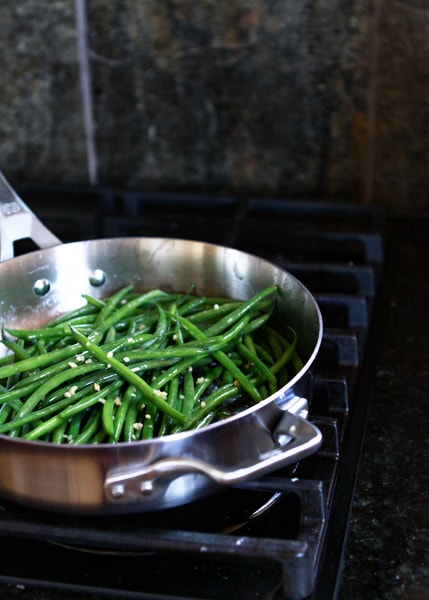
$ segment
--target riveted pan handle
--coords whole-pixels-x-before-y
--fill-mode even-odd
[[[14,257],[14,242],[23,239],[29,238],[40,248],[47,248],[61,244],[61,242],[33,213],[13,189],[0,170],[0,262]]]
[[[221,468],[199,459],[182,457],[166,458],[133,470],[122,471],[118,469],[114,469],[109,472],[105,480],[105,493],[108,500],[112,502],[125,502],[135,500],[139,497],[149,496],[156,491],[156,485],[158,480],[190,474],[200,474],[210,479],[219,486],[231,486],[262,475],[276,469],[296,462],[317,451],[321,444],[322,438],[320,431],[312,424],[298,415],[285,411],[272,434],[273,446],[256,460],[249,464],[241,465],[236,469]]]

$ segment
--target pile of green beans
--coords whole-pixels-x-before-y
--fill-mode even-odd
[[[8,349],[6,356],[0,359],[0,434],[31,440],[70,444],[131,442],[199,428],[259,402],[282,386],[303,367],[296,350],[296,335],[291,327],[287,339],[269,323],[279,290],[273,284],[246,301],[197,296],[194,290],[183,294],[170,293],[157,289],[135,294],[131,286],[122,288],[104,301],[85,294],[84,306],[61,316],[34,330],[2,328],[2,342]]]

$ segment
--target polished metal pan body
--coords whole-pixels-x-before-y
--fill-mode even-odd
[[[198,294],[221,296],[244,300],[274,282],[279,288],[279,298],[276,317],[279,328],[291,325],[297,332],[304,367],[288,384],[257,405],[234,416],[201,429],[150,440],[126,443],[74,446],[27,441],[0,435],[0,495],[19,503],[59,511],[109,513],[158,510],[180,505],[295,462],[316,451],[322,442],[319,430],[306,419],[307,405],[305,398],[308,371],[319,350],[322,334],[322,320],[318,306],[310,292],[291,274],[263,259],[231,248],[195,241],[161,238],[115,238],[63,244],[42,225],[0,176],[0,242],[3,261],[0,265],[0,318],[6,327],[27,328],[40,326],[59,314],[84,304],[83,294],[104,298],[126,285],[133,284],[137,292],[159,287],[166,291],[184,292],[195,283]],[[13,258],[12,241],[31,236],[42,249]]]

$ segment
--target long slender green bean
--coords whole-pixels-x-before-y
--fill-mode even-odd
[[[105,389],[101,389],[94,392],[78,402],[61,410],[60,412],[41,424],[26,435],[26,439],[33,440],[38,438],[53,430],[57,426],[69,418],[86,410],[90,407],[97,403],[113,390],[117,389],[117,384],[113,384]]]
[[[184,423],[186,419],[184,415],[178,411],[174,409],[163,399],[162,394],[158,393],[156,389],[152,388],[146,381],[138,376],[123,363],[118,360],[113,356],[109,355],[88,338],[71,327],[75,339],[81,344],[83,349],[87,350],[92,354],[104,365],[112,368],[119,375],[138,389],[148,401],[152,402],[158,408],[179,422]]]
[[[229,358],[223,351],[215,351],[213,355],[234,377],[246,392],[252,397],[254,401],[258,402],[262,399],[260,393],[256,387],[241,370],[234,361]],[[191,335],[197,339],[203,340],[207,339],[206,334],[185,318],[177,316],[181,324]]]

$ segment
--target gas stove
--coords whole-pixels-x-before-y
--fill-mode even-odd
[[[0,500],[0,583],[11,585],[10,589],[42,588],[47,598],[63,597],[65,593],[86,597],[177,599],[252,598],[283,600],[320,600],[336,598],[341,582],[341,569],[360,458],[369,411],[384,294],[385,242],[385,215],[383,209],[286,199],[158,193],[100,188],[79,188],[25,185],[17,190],[38,216],[63,241],[129,236],[154,236],[182,238],[211,242],[241,249],[273,261],[296,276],[312,292],[320,306],[324,322],[324,335],[320,352],[312,368],[309,419],[323,432],[323,445],[317,453],[295,465],[188,505],[150,514],[111,516],[60,515],[21,507]],[[25,241],[17,252],[29,251]]]

